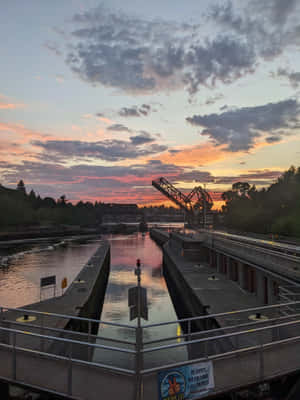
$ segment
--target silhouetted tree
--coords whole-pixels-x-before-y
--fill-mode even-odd
[[[23,181],[24,180],[20,180],[17,185],[17,190],[25,195],[26,195],[26,190],[25,185]]]
[[[223,193],[221,198],[226,202],[222,208],[225,224],[229,227],[241,230],[248,231],[267,233],[271,232],[285,235],[300,236],[300,168],[296,169],[293,165],[289,170],[285,172],[279,177],[275,183],[271,185],[266,189],[257,190],[255,186],[251,186],[246,182],[238,182],[232,185],[232,189]]]

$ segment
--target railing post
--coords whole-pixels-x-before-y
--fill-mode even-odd
[[[68,388],[67,392],[70,397],[72,394],[72,342],[70,342],[69,356],[68,363]]]
[[[260,340],[259,347],[259,363],[260,379],[263,380],[264,376],[264,362],[263,345],[263,337],[264,331],[261,331],[259,335],[259,342]]]
[[[188,320],[188,341],[191,341],[191,320]]]
[[[3,307],[0,307],[0,324],[1,328],[2,326],[4,327],[3,321],[4,319],[4,314],[3,316],[4,310],[3,312]],[[6,332],[1,331],[0,338],[2,343],[2,339],[4,342],[5,333]]]
[[[209,344],[207,340],[206,339],[204,342],[204,357],[208,358],[209,354]],[[205,338],[207,339],[207,337]]]
[[[13,350],[12,361],[12,370],[13,380],[16,380],[16,370],[17,366],[16,353],[16,332],[13,332],[12,341]]]
[[[279,333],[278,327],[273,327],[271,331],[271,338],[272,342],[277,341],[279,338],[278,331]],[[273,326],[277,324],[279,322],[276,320],[275,319],[272,323]]]
[[[89,344],[90,344],[91,340],[91,321],[88,321],[88,344]],[[92,347],[90,345],[88,345],[88,361],[91,361],[91,355]]]
[[[42,315],[41,320],[41,335],[45,336],[44,335],[45,333],[44,326],[44,315]],[[44,339],[45,338],[41,337],[40,342],[40,346],[41,352],[44,352]]]
[[[141,326],[138,325],[136,329],[136,357],[135,361],[136,367],[136,383],[137,387],[136,392],[136,400],[142,400],[143,395],[142,382],[142,378],[141,371],[143,368],[143,355],[142,351],[143,345],[143,335]]]

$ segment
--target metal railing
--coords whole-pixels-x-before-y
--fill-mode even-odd
[[[137,346],[138,341],[133,341],[101,336],[87,332],[78,332],[40,325],[40,320],[19,323],[6,317],[22,314],[48,318],[59,318],[84,322],[89,328],[94,323],[130,330],[136,336],[138,331],[135,326],[104,321],[25,309],[13,309],[0,307],[0,349],[6,348],[12,352],[12,377],[17,382],[17,358],[20,352],[49,357],[54,360],[67,360],[69,366],[68,379],[68,394],[72,393],[72,369],[75,364],[88,365],[102,369],[131,376],[150,374],[163,369],[191,364],[202,360],[215,359],[253,351],[263,352],[265,348],[293,341],[300,342],[300,313],[294,313],[287,315],[280,315],[274,312],[286,307],[299,307],[300,301],[234,311],[145,325],[141,327],[143,333],[167,325],[184,325],[188,328],[177,336],[172,335],[142,342],[141,346]],[[262,313],[270,315],[268,319],[259,319],[203,331],[192,331],[192,324],[196,321],[204,321],[208,319],[217,319],[234,315],[253,314]],[[186,355],[178,361],[171,356],[179,350],[183,350]],[[111,341],[113,345],[98,343],[98,338],[107,342]],[[119,360],[124,356],[126,367],[120,365]],[[93,356],[100,351],[100,357]]]

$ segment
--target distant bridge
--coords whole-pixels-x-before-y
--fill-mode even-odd
[[[190,224],[202,225],[205,226],[208,224],[212,224],[212,213],[211,209],[213,205],[213,201],[209,193],[204,189],[200,186],[194,188],[190,193],[186,194],[183,193],[173,185],[166,179],[166,178],[162,177],[152,181],[152,185],[163,194],[184,211]]]

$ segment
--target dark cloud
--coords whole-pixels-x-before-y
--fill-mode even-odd
[[[291,16],[293,16],[297,7],[298,0],[291,0],[287,1],[277,0],[270,0],[266,3],[262,4],[262,2],[258,0],[254,0],[254,4],[257,9],[259,13],[261,13],[266,16],[270,16],[271,20],[272,20],[273,24],[280,26],[284,25]]]
[[[149,203],[154,200],[160,201],[165,199],[161,194],[151,187],[151,181],[161,176],[165,177],[172,182],[193,182],[206,183],[213,182],[222,185],[228,185],[240,181],[247,181],[252,184],[267,185],[271,183],[281,175],[282,171],[258,170],[253,170],[248,173],[235,176],[224,176],[214,177],[207,171],[201,171],[172,164],[166,164],[158,160],[150,160],[144,164],[106,166],[81,164],[70,166],[59,165],[54,163],[25,161],[19,164],[0,162],[2,184],[15,188],[18,181],[24,179],[27,189],[32,188],[43,196],[49,196],[57,198],[64,192],[70,200],[100,200],[104,201]],[[218,191],[212,193],[214,199],[219,200]],[[183,193],[191,190],[182,188]]]
[[[224,105],[220,107],[220,111],[223,111],[229,109],[229,106],[228,105]]]
[[[119,111],[119,115],[123,117],[139,117],[140,115],[140,114],[136,106],[134,106],[129,108],[125,107],[123,108]]]
[[[95,114],[97,115],[95,116],[100,117],[104,117],[106,116],[102,113],[99,112]]]
[[[44,153],[40,154],[40,158],[49,161],[49,157],[53,157],[56,162],[60,161],[63,162],[68,160],[71,158],[78,158],[83,159],[92,158],[110,161],[118,161],[126,159],[133,159],[160,153],[167,150],[167,146],[154,143],[154,139],[149,136],[141,135],[131,137],[130,141],[118,140],[106,140],[95,142],[89,142],[70,140],[65,140],[61,141],[53,140],[43,142],[39,141],[33,141],[32,144],[43,149]],[[152,142],[151,145],[147,143]],[[147,147],[143,145],[148,144]]]
[[[282,171],[268,170],[264,169],[266,170],[253,170],[246,174],[241,174],[237,176],[228,176],[216,177],[215,179],[215,183],[218,184],[232,184],[236,182],[241,182],[239,181],[247,182],[251,184],[266,185],[268,185],[282,175]]]
[[[289,99],[276,103],[269,103],[262,106],[248,107],[226,111],[220,114],[196,115],[186,118],[187,122],[191,124],[202,128],[201,135],[207,135],[217,145],[226,145],[227,150],[232,151],[248,150],[254,146],[254,139],[261,136],[265,133],[269,133],[273,137],[281,138],[281,136],[289,134],[289,129],[296,127],[300,113],[299,105],[295,99]],[[285,131],[280,131],[283,127]]]
[[[272,59],[285,51],[290,45],[300,45],[298,33],[300,28],[299,21],[296,16],[299,15],[299,2],[296,0],[287,1],[277,0],[270,0],[266,3],[259,0],[244,1],[241,8],[235,9],[231,0],[226,3],[214,5],[211,9],[210,14],[210,18],[216,23],[218,28],[222,27],[230,31],[250,46],[252,47],[257,57],[262,56],[265,60]]]
[[[212,176],[210,172],[204,171],[191,170],[191,171],[181,173],[179,178],[180,178],[181,181],[186,182],[196,182],[205,183],[214,182],[215,178]]]
[[[137,106],[127,107],[123,107],[118,113],[120,116],[125,117],[135,117],[148,116],[151,111],[155,111],[153,110],[151,110],[151,106],[146,104],[141,104],[143,105],[139,107]]]
[[[215,35],[208,38],[203,35],[202,29],[203,25],[182,24],[160,20],[148,20],[110,11],[102,6],[74,16],[73,23],[75,27],[71,35],[73,39],[68,48],[67,62],[71,69],[83,79],[94,85],[98,84],[120,88],[126,91],[143,93],[151,91],[176,89],[184,87],[192,94],[196,93],[200,86],[215,86],[217,82],[230,83],[246,74],[254,72],[262,58],[268,60],[280,55],[290,46],[300,45],[299,5],[298,0],[270,0],[266,3],[259,0],[244,1],[241,7],[235,8],[232,2],[220,3],[211,7],[209,18],[215,25]],[[127,116],[147,115],[147,110],[141,111],[136,107],[125,108],[119,112]]]
[[[67,57],[67,62],[71,69],[89,83],[121,88],[126,91],[135,91],[143,93],[147,91],[170,89],[185,87],[192,94],[198,91],[200,85],[209,85],[214,86],[218,81],[229,83],[252,71],[255,66],[257,59],[252,45],[236,38],[232,34],[226,35],[222,34],[212,38],[203,37],[200,25],[181,24],[160,20],[145,20],[118,13],[113,13],[102,7],[74,16],[73,21],[76,27],[72,33],[73,40],[72,47]],[[147,113],[146,107],[143,113]]]
[[[275,136],[270,136],[266,138],[266,141],[269,143],[275,143],[280,141],[282,139],[280,138],[282,137],[278,136],[273,135]]]
[[[123,201],[122,197],[126,199],[138,197],[134,200],[142,203],[149,201],[147,194],[153,197],[161,198],[161,195],[154,190],[151,186],[151,180],[163,175],[170,178],[178,176],[184,169],[173,164],[165,164],[158,160],[151,160],[144,164],[137,164],[130,166],[125,165],[119,166],[108,166],[80,164],[72,166],[64,166],[51,163],[35,162],[25,161],[21,164],[17,164],[0,162],[0,166],[2,169],[2,183],[15,188],[17,182],[22,178],[25,182],[26,186],[29,187],[27,182],[31,182],[32,187],[42,195],[47,196],[51,196],[56,198],[62,193],[66,193],[68,198],[75,199],[87,199],[91,197],[106,198],[110,199],[114,196],[120,195],[118,202]]]
[[[121,124],[113,124],[106,128],[107,130],[112,131],[116,131],[123,132],[121,131],[130,132],[132,131],[127,127]]]
[[[290,84],[293,88],[297,88],[300,84],[300,72],[293,72],[286,69],[280,68],[279,68],[276,73],[274,73],[270,74],[274,77],[282,77],[287,78]]]
[[[155,138],[154,138],[147,132],[142,131],[139,135],[133,136],[130,137],[131,142],[135,145],[142,145],[147,143],[151,143],[155,141]]]
[[[220,100],[225,96],[221,94],[216,94],[216,95],[208,97],[204,103],[204,105],[212,105],[216,103],[216,102]]]

